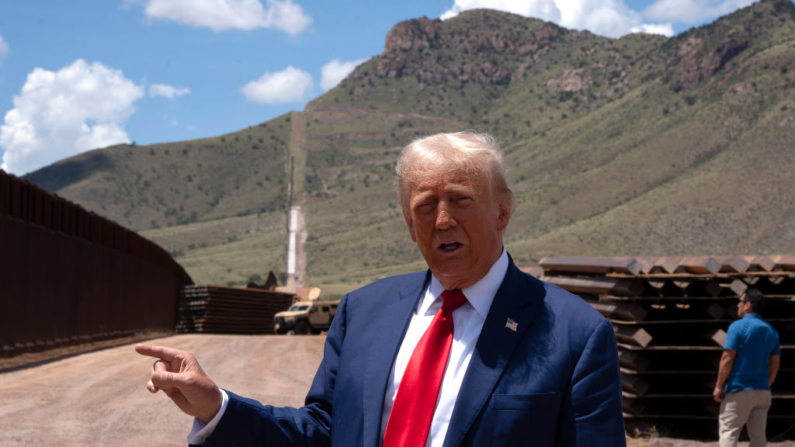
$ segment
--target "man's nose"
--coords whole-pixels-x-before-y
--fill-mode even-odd
[[[439,202],[438,207],[436,219],[436,229],[447,229],[452,227],[456,224],[452,209],[448,202],[443,200]]]

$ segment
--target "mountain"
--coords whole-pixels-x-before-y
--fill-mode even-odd
[[[299,111],[217,138],[146,146],[116,146],[75,156],[28,175],[29,180],[139,231],[169,249],[198,282],[240,283],[269,269],[284,271],[285,218],[288,184],[292,185],[293,201],[303,205],[309,238],[306,243],[309,281],[335,294],[382,276],[422,268],[422,258],[407,236],[392,182],[393,165],[400,148],[416,137],[441,131],[476,130],[493,134],[503,146],[517,205],[505,242],[518,264],[529,265],[548,255],[795,253],[795,50],[795,6],[790,0],[765,0],[672,38],[640,34],[610,39],[511,14],[487,10],[470,10],[446,21],[423,18],[398,23],[387,35],[384,53],[358,66],[343,82]]]

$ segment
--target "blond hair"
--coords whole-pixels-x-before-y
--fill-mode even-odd
[[[511,210],[513,206],[513,194],[507,185],[503,154],[495,140],[490,135],[471,132],[458,132],[456,133],[441,133],[416,140],[404,147],[396,165],[396,184],[402,208],[406,209],[412,188],[429,175],[438,175],[442,173],[462,173],[469,176],[477,184],[490,186],[492,194],[503,194],[509,198]]]

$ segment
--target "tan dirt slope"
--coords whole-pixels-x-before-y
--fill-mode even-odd
[[[152,395],[144,388],[152,360],[133,353],[133,344],[93,352],[31,368],[0,374],[0,446],[45,445],[70,446],[185,446],[192,419],[173,406],[163,394]],[[321,358],[324,336],[263,336],[179,335],[150,341],[150,343],[175,347],[195,352],[207,373],[226,389],[274,405],[301,405]],[[717,443],[708,443],[662,438],[629,440],[629,446],[680,447],[717,447]],[[767,445],[781,447],[795,447],[794,442]]]

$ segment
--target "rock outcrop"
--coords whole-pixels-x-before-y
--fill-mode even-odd
[[[541,54],[545,53],[556,40],[576,38],[590,34],[566,30],[553,24],[509,14],[486,10],[472,10],[446,22],[424,18],[401,22],[391,29],[386,38],[385,50],[375,62],[375,75],[384,78],[396,78],[415,75],[423,83],[451,82],[457,84],[472,82],[483,84],[508,84],[518,69],[527,67]],[[363,69],[350,75],[353,80],[370,74]],[[456,27],[455,21],[466,20],[468,26]],[[484,61],[473,62],[473,58]]]

